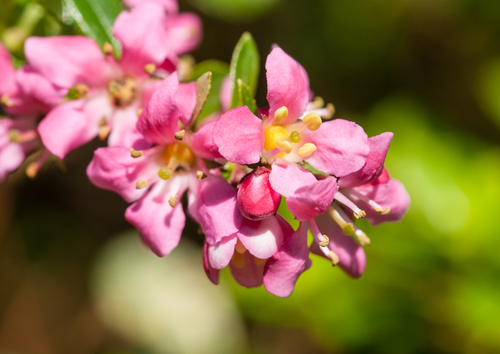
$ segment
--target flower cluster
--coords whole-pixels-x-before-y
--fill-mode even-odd
[[[136,227],[146,245],[159,257],[169,254],[178,244],[188,215],[199,224],[204,237],[203,266],[209,280],[218,285],[220,269],[228,266],[235,280],[245,287],[263,286],[272,294],[283,297],[291,294],[300,275],[311,266],[310,251],[328,259],[352,277],[358,277],[365,271],[366,257],[363,247],[371,242],[354,221],[363,217],[373,224],[401,219],[409,205],[409,196],[401,183],[391,177],[383,165],[394,134],[385,133],[369,138],[359,125],[343,119],[332,119],[333,106],[313,96],[305,68],[275,45],[266,60],[267,107],[256,109],[254,100],[243,100],[245,85],[239,87],[240,104],[230,109],[238,77],[226,78],[220,92],[221,110],[205,117],[200,116],[211,88],[211,72],[201,75],[196,81],[184,82],[177,71],[179,55],[194,48],[201,39],[201,23],[195,15],[178,13],[177,2],[170,0],[128,1],[129,10],[122,12],[114,23],[113,34],[121,42],[121,56],[116,60],[114,47],[107,43],[102,49],[91,39],[81,36],[31,37],[25,43],[26,65],[16,71],[10,62],[9,54],[0,46],[0,92],[2,107],[9,117],[0,121],[0,181],[18,167],[31,152],[42,150],[39,159],[28,167],[28,175],[34,176],[49,155],[62,159],[72,150],[97,137],[108,142],[108,146],[97,149],[87,169],[89,180],[98,187],[116,192],[131,204],[125,212],[125,219]],[[277,211],[282,202],[300,223],[296,231]],[[314,241],[308,243],[309,230]]]

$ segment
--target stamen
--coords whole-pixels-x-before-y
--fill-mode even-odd
[[[161,168],[158,172],[158,175],[161,179],[166,180],[170,179],[172,175],[172,173],[169,169],[164,167],[165,168]]]
[[[98,136],[101,141],[105,140],[107,138],[111,131],[111,128],[106,125],[99,127],[99,129]]]
[[[36,161],[29,164],[26,169],[26,175],[31,179],[35,178],[37,175],[40,167],[37,161]]]
[[[203,171],[197,171],[196,175],[198,180],[200,180],[200,181],[208,177]]]
[[[78,95],[81,97],[85,96],[88,92],[89,90],[89,86],[85,84],[80,83],[80,84],[75,85],[74,88]]]
[[[369,206],[373,208],[376,212],[382,215],[386,215],[391,212],[391,208],[389,207],[384,208],[377,203],[373,200],[360,193],[354,189],[350,188],[349,189],[343,190],[343,193],[347,195],[352,199],[356,199],[361,200],[369,204]]]
[[[308,129],[312,131],[315,131],[319,129],[322,123],[322,122],[321,118],[319,114],[314,112],[310,112],[312,113],[307,114],[302,120],[303,123],[307,125]]]
[[[363,217],[366,216],[366,212],[358,207],[349,199],[340,192],[338,190],[335,194],[335,200],[336,200],[347,207],[353,211],[354,216],[358,219]]]
[[[13,104],[10,99],[8,94],[5,94],[0,97],[0,103],[5,106],[8,107],[12,107],[13,105]]]
[[[144,69],[145,73],[149,74],[147,75],[152,75],[156,69],[156,65],[152,63],[145,65]]]
[[[340,260],[338,256],[334,251],[330,251],[329,253],[329,257],[332,262],[332,265],[335,266],[339,263]]]
[[[238,254],[243,254],[247,251],[246,247],[242,244],[240,240],[238,239],[236,243],[235,248],[236,252],[240,253]]]
[[[296,143],[300,143],[301,139],[300,134],[296,131],[292,131],[291,135],[290,133],[290,138],[291,142]]]
[[[306,143],[299,149],[298,154],[300,157],[304,158],[308,157],[317,149],[315,145],[312,143]]]
[[[310,219],[309,221],[308,219],[309,228],[314,238],[315,238],[313,242],[318,242],[320,249],[324,254],[327,257],[329,257],[329,251],[328,247],[325,247],[329,244],[329,240],[327,236],[322,234],[319,229],[314,219]]]
[[[328,246],[329,242],[329,238],[324,234],[322,235],[323,237],[323,241],[322,241],[318,244],[323,247],[324,247]]]
[[[285,154],[289,154],[292,151],[293,147],[292,143],[289,142],[285,140],[280,140],[278,141],[277,142],[277,146],[280,152]]]
[[[142,151],[138,151],[133,148],[130,149],[131,157],[135,158],[139,158],[139,157],[143,156],[143,152]]]
[[[103,46],[103,50],[104,54],[109,55],[113,55],[114,53],[114,49],[112,45],[108,42],[105,42]]]
[[[358,244],[362,246],[367,246],[371,244],[371,241],[365,233],[361,230],[356,227],[353,237]]]
[[[319,96],[317,96],[314,98],[313,105],[313,109],[316,109],[324,107],[324,103],[325,105],[323,98]]]
[[[180,131],[175,133],[174,136],[176,140],[182,141],[185,134],[185,130],[180,130]]]
[[[332,118],[335,112],[335,108],[333,104],[332,103],[328,103],[326,106],[327,114],[325,115],[324,116],[325,119],[329,119]]]
[[[175,208],[176,204],[177,204],[178,196],[179,195],[174,195],[170,197],[168,201],[169,205],[173,208]]]
[[[288,114],[288,110],[286,106],[283,106],[275,111],[274,119],[275,123],[279,124],[285,120],[287,118]]]
[[[15,143],[20,143],[21,141],[21,133],[19,130],[15,129],[10,129],[8,133],[10,142]]]
[[[328,213],[332,218],[342,229],[344,234],[348,236],[351,236],[354,232],[354,227],[353,223],[346,222],[337,209],[331,206],[328,209]]]
[[[137,114],[137,118],[138,117],[142,114],[143,110],[141,107],[140,109],[138,109],[136,113]]]
[[[383,209],[380,207],[374,207],[374,210],[378,213],[382,215],[386,215],[390,213],[391,209],[392,208],[388,207],[384,209]]]
[[[142,189],[147,187],[148,186],[148,182],[146,181],[147,180],[141,179],[136,182],[136,189]]]

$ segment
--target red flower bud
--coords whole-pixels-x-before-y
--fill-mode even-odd
[[[242,215],[249,219],[254,221],[261,220],[273,215],[277,212],[281,199],[281,195],[272,189],[269,179],[270,170],[264,167],[259,167],[242,178],[237,195],[237,202]]]

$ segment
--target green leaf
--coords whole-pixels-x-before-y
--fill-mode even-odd
[[[193,114],[189,123],[188,126],[192,126],[197,120],[207,100],[207,98],[211,90],[211,83],[212,73],[208,72],[199,77],[196,81],[196,90],[197,92],[195,110],[194,108]]]
[[[221,109],[221,105],[219,97],[220,90],[224,79],[229,73],[229,64],[216,60],[209,60],[196,64],[193,69],[193,74],[190,80],[195,80],[207,72],[212,72],[211,83],[211,87],[210,92],[203,107],[197,119],[199,121],[211,114]]]
[[[322,171],[316,169],[308,163],[306,161],[302,161],[298,163],[305,169],[308,171],[309,171],[315,175],[318,175],[326,177],[328,177],[332,176]]]
[[[238,90],[239,102],[238,106],[244,106],[244,105],[248,106],[248,107],[252,113],[257,114],[257,108],[256,103],[250,91],[250,90],[249,86],[244,83],[241,79],[238,79],[237,82]]]
[[[106,41],[111,43],[115,49],[115,52],[119,52],[120,44],[112,35],[112,27],[115,19],[122,10],[121,1],[117,0],[108,0],[104,1],[96,0],[63,0],[63,8],[62,21],[65,23],[75,22],[83,34],[93,39],[102,47]]]
[[[230,68],[230,75],[233,85],[233,91],[230,109],[238,106],[240,102],[238,82],[237,80],[240,79],[248,85],[250,94],[252,98],[255,96],[260,66],[260,59],[256,43],[249,32],[245,32],[238,42],[233,52]]]

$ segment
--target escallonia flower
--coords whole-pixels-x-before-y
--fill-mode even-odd
[[[120,146],[97,149],[87,171],[88,178],[98,187],[116,192],[129,202],[134,202],[125,211],[125,218],[138,229],[145,243],[159,256],[164,256],[171,252],[179,242],[185,222],[182,200],[183,193],[188,190],[188,211],[195,220],[204,220],[207,226],[204,230],[207,236],[218,240],[237,231],[242,218],[237,216],[236,206],[232,199],[232,195],[223,191],[224,184],[232,188],[222,177],[212,175],[207,168],[205,161],[220,158],[212,139],[213,121],[193,132],[193,124],[201,109],[197,96],[196,83],[180,84],[175,72],[166,79],[156,91],[140,116],[136,128],[154,146],[141,150]]]
[[[108,146],[127,146],[140,149],[149,145],[136,128],[137,117],[161,82],[157,77],[157,72],[172,72],[176,67],[168,63],[177,55],[165,44],[169,37],[165,27],[166,13],[160,4],[145,2],[129,11],[123,11],[117,18],[113,26],[113,34],[121,42],[122,54],[119,61],[115,60],[113,47],[109,44],[104,45],[104,54],[96,43],[90,39],[82,36],[31,37],[25,42],[25,53],[30,65],[50,80],[53,84],[67,93],[68,99],[52,110],[39,125],[38,130],[45,146],[55,155],[62,159],[70,151],[98,136],[102,140],[108,139]]]
[[[0,102],[2,109],[9,116],[0,119],[0,183],[4,182],[10,173],[14,171],[23,163],[27,156],[41,149],[41,153],[37,160],[28,165],[26,172],[29,177],[34,177],[50,154],[43,148],[36,129],[39,119],[53,107],[57,104],[64,94],[30,66],[22,66],[17,70],[13,67],[9,52],[0,44]]]

